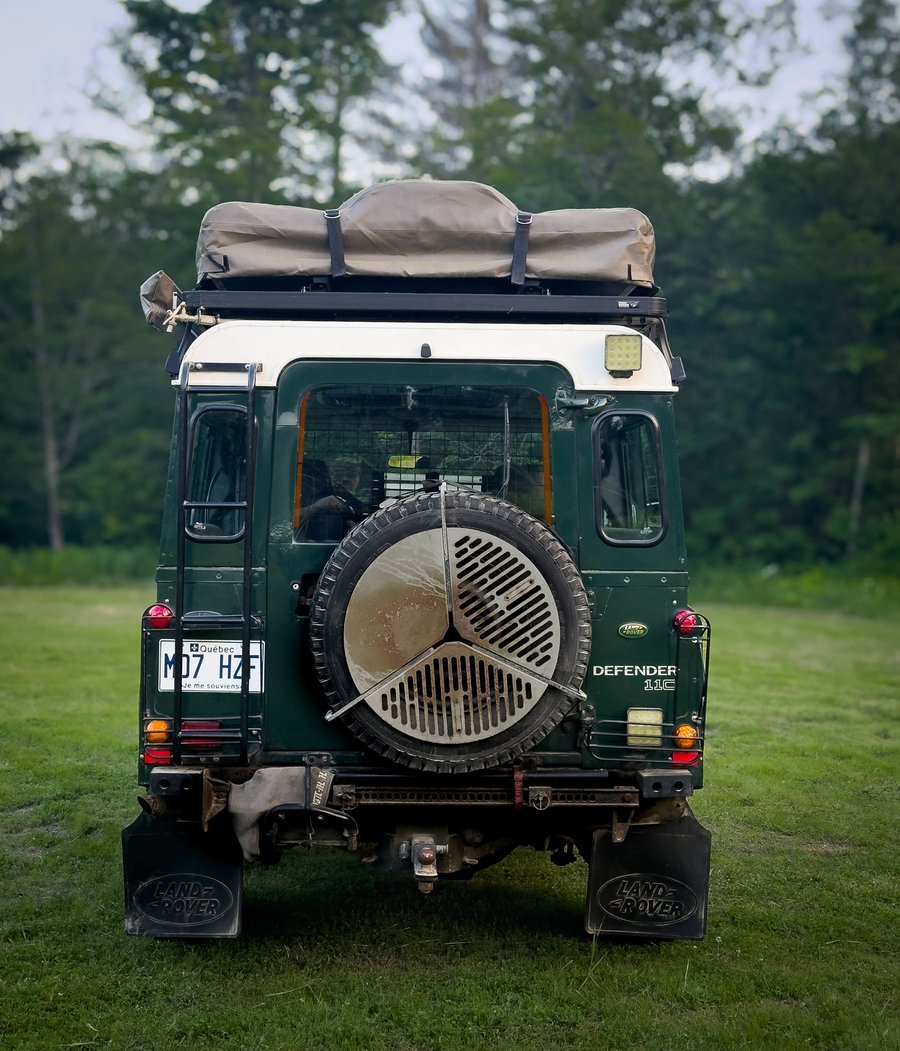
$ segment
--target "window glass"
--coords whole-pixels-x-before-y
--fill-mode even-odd
[[[218,407],[201,410],[195,417],[193,423],[187,502],[219,506],[187,508],[186,518],[188,535],[198,540],[236,539],[242,534],[244,526],[244,509],[221,505],[239,503],[244,499],[246,458],[246,413],[239,408]]]
[[[354,524],[386,502],[420,490],[436,489],[443,480],[463,488],[502,496],[542,519],[547,515],[549,459],[546,401],[537,393],[527,389],[456,386],[418,386],[359,385],[322,387],[308,392],[302,404],[294,526],[299,540],[338,543]]]
[[[633,545],[653,543],[664,535],[665,513],[659,454],[658,430],[655,420],[644,412],[608,413],[599,418],[594,428],[595,485],[595,506],[598,530],[607,542]]]

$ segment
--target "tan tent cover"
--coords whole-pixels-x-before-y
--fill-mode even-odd
[[[346,271],[350,275],[408,277],[477,277],[496,278],[509,277],[518,208],[495,189],[478,183],[461,181],[405,180],[376,184],[356,194],[340,208]],[[202,223],[197,250],[198,276],[236,277],[328,275],[331,271],[325,214],[317,209],[230,201],[208,210]],[[651,224],[641,212],[630,208],[568,209],[535,214],[529,233],[526,276],[535,278],[630,282],[644,286],[653,286],[654,236]]]
[[[168,314],[175,306],[175,294],[179,291],[170,277],[164,271],[159,271],[149,277],[141,286],[140,291],[141,303],[145,318],[149,324],[162,330],[166,328],[165,320]]]

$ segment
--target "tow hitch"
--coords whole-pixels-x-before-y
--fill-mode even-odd
[[[400,851],[401,860],[412,860],[414,875],[420,891],[424,894],[432,893],[434,882],[438,879],[437,860],[438,856],[446,856],[449,852],[448,844],[436,844],[431,836],[423,835],[413,835],[408,842],[401,844]]]

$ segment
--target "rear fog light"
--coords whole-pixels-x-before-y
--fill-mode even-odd
[[[196,720],[188,719],[182,721],[182,731],[205,732],[221,730],[221,722],[210,720]],[[189,736],[182,738],[183,748],[187,750],[191,748],[212,748],[219,747],[222,739],[218,737],[199,737]]]

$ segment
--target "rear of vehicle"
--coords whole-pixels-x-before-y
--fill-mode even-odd
[[[471,877],[521,845],[546,851],[555,864],[588,861],[586,928],[591,932],[658,938],[699,938],[705,933],[710,837],[691,814],[688,799],[701,784],[709,625],[689,607],[673,416],[680,366],[667,351],[659,298],[495,293],[488,283],[452,302],[414,285],[411,292],[305,288],[262,301],[253,287],[201,288],[181,298],[198,332],[204,315],[217,321],[190,342],[177,369],[176,424],[166,503],[157,600],[143,621],[140,776],[143,813],[125,832],[126,930],[161,937],[228,937],[240,932],[242,865],[293,847],[333,846],[407,878],[428,894],[444,879]]]

